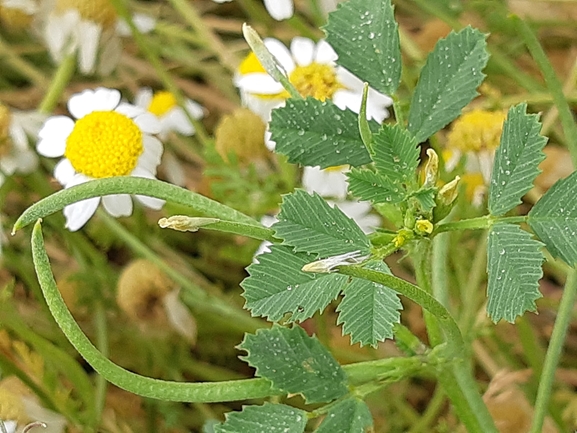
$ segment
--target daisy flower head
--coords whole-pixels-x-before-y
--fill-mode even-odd
[[[310,39],[302,37],[295,37],[288,48],[279,40],[272,38],[265,39],[264,44],[286,72],[290,81],[303,97],[313,97],[322,101],[330,99],[341,109],[348,108],[358,113],[361,107],[363,82],[343,67],[336,65],[337,54],[325,39],[316,43]],[[263,68],[254,53],[250,53],[241,64],[235,78],[235,83],[240,90],[244,103],[251,109],[262,116],[265,121],[270,121],[270,111],[282,105],[289,96],[280,83],[274,80]],[[367,118],[382,122],[388,115],[387,107],[393,103],[391,98],[369,87],[367,106]]]
[[[173,94],[167,91],[162,91],[154,92],[149,88],[144,88],[139,90],[135,97],[135,105],[157,116],[160,122],[161,128],[159,136],[162,140],[166,139],[171,132],[176,132],[189,137],[195,133],[194,127],[187,116],[186,112],[193,118],[199,120],[204,116],[204,110],[202,106],[190,99],[186,99],[185,104],[185,110],[179,106]]]
[[[38,158],[36,154],[29,146],[29,136],[35,136],[38,132],[45,117],[37,112],[27,112],[12,110],[0,103],[0,184],[2,184],[5,175],[9,176],[17,172],[24,174],[30,173],[36,169],[38,162]]]
[[[51,55],[56,62],[60,63],[67,56],[72,53],[77,53],[79,70],[84,74],[91,74],[97,69],[103,75],[110,73],[119,61],[122,49],[120,39],[117,30],[118,17],[110,0],[55,0],[55,5],[44,19],[43,35]]]
[[[121,101],[120,91],[114,89],[98,88],[73,95],[68,102],[68,109],[74,119],[62,115],[49,118],[40,131],[37,149],[41,155],[49,157],[63,157],[54,170],[54,177],[66,188],[84,183],[90,180],[118,176],[130,176],[154,178],[163,152],[162,143],[152,135],[160,133],[160,123],[156,117],[143,109]],[[86,199],[68,206],[64,210],[67,228],[73,232],[79,229],[92,217],[101,200],[106,212],[115,217],[132,215],[133,205],[130,195],[118,194]],[[155,198],[137,195],[134,197],[144,205],[153,209],[160,209],[165,201]]]
[[[278,21],[288,19],[292,17],[294,13],[294,0],[264,0],[264,4],[271,17]],[[229,2],[232,0],[212,0],[217,3],[222,3]]]

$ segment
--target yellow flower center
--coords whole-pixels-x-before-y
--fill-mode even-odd
[[[303,97],[313,97],[322,101],[329,99],[334,95],[334,93],[342,87],[337,78],[334,68],[328,64],[311,63],[310,65],[304,66],[297,66],[291,73],[289,77],[290,81]]]
[[[28,421],[25,411],[24,405],[21,398],[17,395],[10,391],[0,386],[0,419],[7,421],[10,420],[16,421],[19,423],[24,423]]]
[[[72,132],[68,137],[66,143],[65,157],[69,160],[76,171],[90,177],[101,178],[129,175],[136,166],[138,158],[143,153],[143,137],[140,129],[133,120],[122,114],[112,111],[95,111],[77,121]]]
[[[464,151],[472,151],[477,152],[483,150],[495,150],[499,144],[503,125],[506,115],[505,111],[491,112],[484,110],[474,110],[460,117],[454,124],[452,129],[447,138],[447,147]]]
[[[257,57],[253,52],[250,52],[241,63],[239,67],[239,71],[238,72],[242,75],[253,73],[266,73],[265,69],[260,62]]]
[[[161,91],[155,93],[149,105],[148,110],[157,116],[163,116],[175,107],[177,106],[177,102],[173,94],[167,91]]]
[[[0,22],[2,26],[11,31],[20,31],[25,29],[29,27],[33,20],[33,16],[28,14],[24,10],[16,8],[8,7],[4,5],[0,5]]]
[[[114,27],[117,21],[117,14],[110,0],[57,0],[56,9],[58,12],[63,13],[71,9],[77,10],[79,14],[84,20],[91,21],[101,25],[103,28],[108,29]]]
[[[11,114],[8,108],[4,105],[0,103],[0,157],[5,155],[9,153],[11,149],[12,143],[9,135],[9,131],[11,120]]]

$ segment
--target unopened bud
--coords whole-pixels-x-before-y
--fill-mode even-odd
[[[168,218],[162,218],[158,221],[158,225],[162,228],[169,228],[178,231],[185,232],[189,231],[194,232],[198,231],[201,227],[209,225],[220,222],[220,219],[215,218],[195,217],[191,217],[180,215],[176,215]]]
[[[427,154],[429,158],[425,168],[425,179],[424,186],[432,187],[435,186],[438,178],[438,171],[439,159],[437,153],[431,148],[427,149]]]
[[[359,250],[351,252],[308,263],[302,267],[302,272],[323,273],[330,273],[338,266],[360,264],[369,257],[367,255],[363,256]]]
[[[396,248],[400,248],[401,247],[408,241],[414,238],[414,234],[412,230],[405,228],[399,230],[397,234],[393,240],[393,242]]]
[[[458,193],[458,186],[460,181],[460,177],[456,176],[452,181],[444,185],[440,190],[437,196],[439,205],[446,205],[444,206],[450,205],[454,202],[457,197]]]

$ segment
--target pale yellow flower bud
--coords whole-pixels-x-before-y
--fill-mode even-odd
[[[438,179],[438,173],[439,159],[437,154],[432,148],[428,148],[426,152],[429,158],[425,168],[425,179],[424,186],[432,187],[435,186]]]

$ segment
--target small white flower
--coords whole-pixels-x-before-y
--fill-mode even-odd
[[[38,158],[35,152],[30,148],[29,137],[36,136],[46,116],[33,111],[26,112],[13,110],[11,112],[0,104],[0,125],[8,121],[7,137],[3,137],[0,131],[0,185],[4,179],[4,175],[11,175],[18,172],[24,174],[30,173],[36,169],[38,162]]]
[[[170,133],[174,131],[183,135],[190,136],[194,134],[195,130],[185,112],[177,103],[176,99],[170,92],[164,91],[160,91],[155,93],[149,88],[144,88],[139,90],[135,97],[135,105],[150,112],[158,117],[160,121],[161,129],[159,136],[162,140],[166,139]],[[185,104],[186,110],[191,117],[195,119],[201,119],[204,115],[204,110],[202,106],[190,99],[186,99]]]
[[[54,177],[66,188],[81,184],[93,179],[117,176],[132,176],[150,178],[155,178],[156,168],[160,162],[163,150],[162,142],[151,135],[160,133],[160,123],[156,117],[143,109],[127,103],[121,103],[121,96],[119,90],[100,88],[93,90],[86,90],[71,97],[68,103],[68,109],[76,121],[66,116],[54,116],[48,119],[39,133],[38,152],[47,157],[65,157],[55,166]],[[129,194],[119,194],[87,199],[67,206],[64,210],[67,228],[72,231],[80,229],[93,215],[101,200],[106,211],[115,217],[132,215],[133,204]],[[165,201],[156,198],[136,195],[136,199],[150,208],[160,209]]]
[[[269,13],[274,19],[278,21],[287,19],[292,17],[294,13],[294,4],[293,0],[264,0],[265,7]],[[232,0],[212,0],[217,3],[222,3],[229,2]]]
[[[359,264],[368,258],[368,255],[361,255],[361,251],[355,251],[338,255],[306,264],[302,268],[302,272],[323,273],[328,273],[333,272],[335,268],[339,266]]]
[[[263,241],[259,246],[253,257],[253,262],[258,263],[258,256],[262,254],[271,252],[269,247],[273,244],[269,241]],[[277,216],[264,215],[260,221],[263,226],[269,228],[278,221]]]
[[[325,169],[320,169],[320,167],[310,167],[306,166],[303,170],[302,185],[305,190],[310,193],[315,192],[325,198],[333,198],[339,200],[344,200],[347,194],[348,182],[345,174],[348,170],[347,166],[332,167]]]

